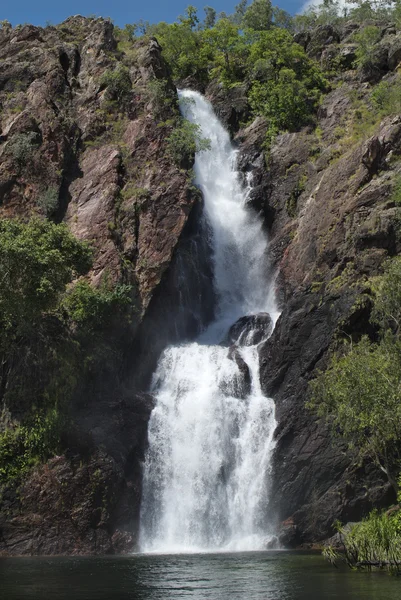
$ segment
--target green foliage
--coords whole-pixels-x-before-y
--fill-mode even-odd
[[[241,23],[242,27],[252,29],[256,31],[261,31],[271,29],[273,12],[271,2],[270,0],[254,0],[250,6],[246,10]]]
[[[401,348],[399,343],[385,339],[379,344],[372,344],[365,336],[359,343],[354,345],[343,355],[333,355],[329,368],[311,383],[312,395],[308,405],[318,416],[327,418],[333,431],[339,433],[352,447],[356,447],[363,454],[368,454],[381,468],[386,474],[390,482],[395,486],[394,470],[399,468],[394,465],[393,451],[401,438],[401,411],[400,392],[401,370]]]
[[[57,209],[59,204],[59,193],[58,188],[54,187],[47,188],[38,198],[36,202],[46,216],[48,217],[52,216]]]
[[[385,568],[391,571],[395,571],[399,570],[401,561],[401,541],[400,512],[391,514],[381,513],[375,510],[364,520],[354,525],[348,530],[340,526],[338,527],[345,549],[345,559],[349,566],[353,567],[370,569],[373,567]]]
[[[375,61],[377,53],[377,46],[379,39],[380,41],[381,33],[380,28],[373,25],[370,25],[365,27],[359,32],[354,35],[354,40],[357,44],[356,53],[356,66],[368,72],[373,72],[375,65]]]
[[[293,17],[286,11],[276,6],[272,8],[272,12],[273,22],[274,26],[279,27],[292,31],[294,30],[294,26]]]
[[[401,175],[399,174],[398,173],[393,182],[393,187],[391,196],[391,200],[397,205],[395,206],[401,206]]]
[[[401,110],[401,79],[398,74],[395,78],[390,81],[382,81],[373,88],[370,96],[370,100],[378,120],[382,120],[385,116],[399,113]]]
[[[248,0],[240,0],[240,2],[236,5],[234,14],[230,17],[233,23],[237,25],[241,25],[246,11],[247,10]]]
[[[298,32],[306,31],[314,28],[320,25],[325,25],[329,24],[334,25],[339,23],[342,19],[340,13],[340,6],[338,1],[334,0],[324,0],[318,5],[314,5],[310,7],[305,11],[295,16],[292,22],[293,29]]]
[[[177,125],[173,130],[167,140],[169,154],[177,165],[187,165],[196,152],[200,152],[210,148],[210,140],[201,136],[200,127],[184,119],[180,119]]]
[[[65,423],[56,408],[46,412],[38,413],[26,424],[6,429],[0,432],[0,481],[4,484],[21,478],[30,468],[54,455],[60,449],[60,434]]]
[[[31,160],[33,152],[39,145],[39,134],[31,131],[31,132],[17,134],[12,138],[7,147],[7,151],[11,154],[14,159],[19,166],[23,166]]]
[[[152,103],[153,111],[156,117],[162,117],[174,107],[176,103],[176,93],[169,82],[164,79],[153,79],[147,83],[147,90],[148,100]]]
[[[117,101],[119,104],[124,105],[130,100],[132,91],[132,84],[128,68],[120,64],[114,71],[108,70],[104,73],[100,81],[100,85],[106,88],[106,99],[110,101]]]
[[[249,94],[249,101],[255,115],[260,114],[266,117],[270,125],[270,137],[276,131],[283,129],[293,130],[308,122],[318,103],[321,93],[326,83],[319,69],[314,62],[307,57],[301,47],[293,42],[291,34],[287,31],[278,28],[265,32],[260,32],[251,47],[248,62],[254,82],[251,87]]]
[[[401,257],[398,256],[387,262],[385,274],[374,281],[375,304],[372,313],[372,321],[381,326],[384,331],[390,328],[398,333],[401,321]],[[396,193],[400,193],[401,184],[398,181],[398,192],[396,188]]]
[[[205,6],[204,8],[205,14],[205,18],[203,23],[203,27],[206,29],[211,29],[209,28],[215,27],[214,26],[216,22],[216,18],[217,14],[215,9],[209,6]]]
[[[194,7],[188,7],[186,15],[170,25],[164,22],[146,27],[146,35],[156,36],[163,50],[163,55],[170,67],[174,80],[180,83],[183,79],[194,78],[204,84],[215,78],[226,87],[233,87],[246,82],[248,91],[248,99],[254,114],[265,116],[269,122],[268,144],[275,133],[283,129],[295,129],[309,122],[317,106],[322,92],[327,85],[317,63],[308,58],[303,48],[294,42],[289,31],[293,29],[291,16],[277,7],[272,7],[270,0],[255,0],[248,6],[247,0],[242,0],[237,6],[234,15],[220,14],[216,20],[216,11],[210,7],[205,7],[206,16],[203,26],[199,25]],[[162,107],[162,98],[166,90],[160,88],[153,94],[159,98],[157,103]]]
[[[105,282],[99,288],[95,288],[89,284],[86,280],[80,280],[67,291],[62,300],[61,307],[67,314],[69,319],[75,323],[85,335],[89,331],[104,327],[111,323],[116,316],[125,312],[132,304],[132,287],[127,285],[108,286]]]
[[[199,22],[199,19],[197,15],[197,10],[193,5],[189,5],[185,10],[185,14],[186,15],[179,17],[180,22],[187,26],[191,29],[194,29]]]
[[[172,24],[168,24],[164,22],[149,27],[146,33],[156,37],[163,48],[163,55],[170,67],[174,80],[178,80],[188,77],[195,77],[200,81],[207,79],[208,56],[208,50],[201,42],[201,32],[193,30],[192,24],[192,19],[183,19],[178,22]]]
[[[344,346],[343,352],[332,355],[328,369],[310,383],[311,397],[308,406],[319,416],[327,419],[333,432],[338,434],[363,455],[369,455],[383,471],[394,488],[397,487],[396,479],[400,469],[401,427],[401,341],[399,337],[399,326],[401,315],[401,257],[397,257],[387,262],[384,274],[372,281],[372,290],[374,294],[374,305],[371,317],[372,323],[379,327],[381,340],[377,343],[373,343],[365,336],[358,343]]]
[[[0,323],[3,334],[0,340],[0,349],[10,342],[10,335],[14,338],[20,335],[27,324],[31,324],[45,312],[55,309],[61,295],[72,278],[86,272],[90,268],[92,254],[89,246],[75,239],[64,224],[57,225],[51,222],[34,219],[25,224],[18,220],[1,219],[0,226]]]
[[[239,26],[233,23],[228,19],[220,19],[214,28],[204,32],[203,41],[210,53],[210,57],[213,62],[212,76],[218,76],[224,84],[228,85],[242,78],[245,72],[246,41],[244,37],[240,35]]]
[[[88,271],[92,262],[92,253],[88,245],[75,239],[65,225],[57,225],[46,220],[31,219],[27,224],[16,220],[2,219],[0,225],[0,351],[0,478],[6,483],[22,476],[28,469],[58,452],[61,447],[61,434],[69,423],[68,413],[78,387],[85,388],[93,375],[114,359],[112,324],[131,314],[132,304],[131,286],[123,285],[112,286],[106,278],[97,290],[81,279],[71,286],[72,280]]]

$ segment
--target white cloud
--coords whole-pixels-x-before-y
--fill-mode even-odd
[[[322,0],[307,0],[300,9],[299,14],[303,13],[307,10],[312,7],[316,7],[322,4]],[[349,8],[356,5],[346,1],[347,0],[338,0],[338,5],[341,13],[345,7]]]

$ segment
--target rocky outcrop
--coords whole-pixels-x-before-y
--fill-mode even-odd
[[[241,346],[250,346],[255,345],[268,338],[272,332],[273,324],[271,317],[268,313],[258,313],[258,314],[241,317],[230,327],[226,339],[224,340],[228,345],[235,344]]]

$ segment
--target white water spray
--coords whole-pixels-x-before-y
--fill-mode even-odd
[[[262,550],[271,537],[266,511],[275,422],[273,401],[263,396],[259,381],[259,360],[256,346],[238,347],[233,354],[219,344],[226,335],[229,328],[240,316],[269,312],[274,323],[278,315],[275,304],[273,287],[267,280],[267,240],[260,219],[246,204],[250,186],[244,186],[236,169],[236,152],[227,133],[215,115],[210,104],[198,92],[184,91],[179,94],[184,101],[182,110],[187,118],[200,126],[202,135],[210,139],[211,149],[197,154],[195,165],[196,182],[202,190],[205,203],[205,215],[210,227],[214,278],[213,283],[217,299],[216,318],[195,343],[169,347],[164,351],[153,378],[152,391],[157,401],[149,423],[149,447],[145,462],[141,516],[140,546],[142,551],[167,553],[227,550]]]

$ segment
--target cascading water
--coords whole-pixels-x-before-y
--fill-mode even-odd
[[[145,461],[141,518],[140,545],[143,552],[183,552],[263,549],[271,536],[266,508],[269,489],[269,478],[275,422],[273,401],[263,396],[260,388],[257,346],[241,345],[229,350],[220,343],[227,337],[230,326],[242,316],[269,312],[274,322],[277,317],[273,287],[268,281],[267,262],[267,240],[260,219],[246,204],[250,188],[244,185],[236,168],[236,152],[227,133],[213,112],[211,105],[197,92],[181,91],[183,116],[200,126],[202,135],[210,140],[210,149],[197,154],[195,164],[196,182],[203,192],[206,218],[210,229],[216,305],[215,320],[200,336],[196,342],[170,347],[164,351],[153,378],[152,390],[157,402],[149,423],[149,447]],[[240,341],[255,334],[251,324],[247,333],[241,333]]]

